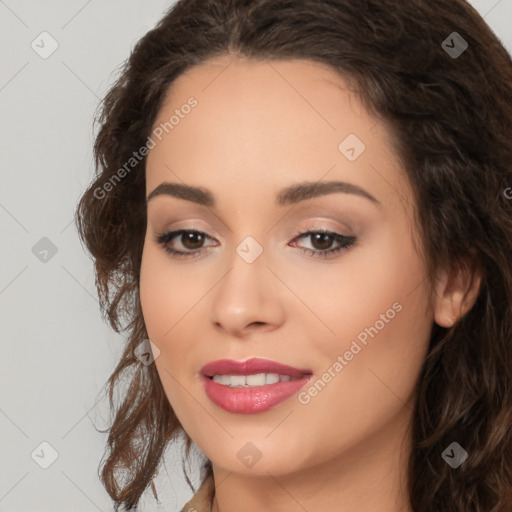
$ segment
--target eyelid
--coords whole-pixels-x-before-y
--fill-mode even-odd
[[[297,236],[305,232],[318,230],[321,231],[328,231],[339,234],[348,238],[355,237],[354,231],[344,224],[340,227],[336,226],[332,226],[327,220],[312,220],[310,221],[306,221],[305,224],[301,224],[297,229],[294,236]]]
[[[330,225],[328,219],[319,219],[317,220],[309,220],[299,226],[294,232],[292,238],[294,239],[305,232],[318,230],[321,231],[328,231],[339,234],[348,238],[355,237],[353,230],[344,225],[340,227]],[[170,227],[159,230],[160,233],[164,233],[180,231],[197,231],[205,235],[212,240],[216,238],[208,233],[211,231],[195,221],[191,221],[182,226]]]
[[[306,231],[316,229],[332,231],[343,235],[349,237],[355,236],[355,232],[346,224],[332,219],[332,217],[324,217],[320,215],[318,219],[308,219],[302,222],[293,221],[299,225],[294,231],[294,237],[297,236]],[[181,230],[202,232],[211,238],[217,238],[209,234],[212,230],[199,220],[193,219],[174,223],[169,227],[161,228],[158,232],[168,232]],[[222,239],[222,234],[218,236]]]
[[[211,230],[207,227],[195,220],[186,221],[173,224],[169,227],[165,227],[158,231],[163,233],[164,232],[187,231],[197,231],[205,234],[212,238],[209,234]]]

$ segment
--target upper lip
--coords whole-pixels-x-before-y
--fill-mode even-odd
[[[276,373],[282,375],[288,375],[291,377],[299,377],[306,374],[312,374],[312,370],[297,368],[282,364],[271,360],[259,358],[252,358],[245,361],[238,361],[227,359],[213,361],[206,364],[200,370],[202,374],[208,377],[212,377],[215,375],[250,375],[260,373]]]

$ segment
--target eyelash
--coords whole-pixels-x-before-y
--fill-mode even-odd
[[[356,237],[350,237],[326,230],[320,229],[314,230],[310,229],[297,235],[293,240],[305,238],[311,235],[318,234],[331,235],[334,243],[340,244],[338,248],[325,250],[317,250],[306,248],[299,248],[299,250],[314,257],[327,258],[332,255],[351,248],[356,242]],[[187,233],[191,233],[203,235],[207,238],[211,238],[203,232],[193,229],[182,229],[176,231],[166,232],[156,235],[155,240],[158,244],[162,245],[164,250],[173,257],[180,258],[185,258],[196,257],[207,250],[205,248],[198,249],[194,251],[179,251],[169,247],[169,243],[177,236]]]

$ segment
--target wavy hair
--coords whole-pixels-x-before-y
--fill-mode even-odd
[[[367,109],[388,124],[416,201],[416,220],[431,275],[440,267],[462,261],[471,275],[481,274],[480,290],[473,308],[449,329],[433,325],[428,353],[419,376],[413,422],[413,444],[407,470],[410,501],[414,512],[509,512],[512,508],[512,155],[512,58],[475,9],[463,0],[180,0],[168,10],[158,24],[138,41],[99,108],[96,120],[99,126],[94,145],[96,174],[77,205],[75,217],[81,241],[92,255],[102,315],[127,341],[120,361],[107,383],[113,417],[108,432],[108,455],[100,473],[102,482],[117,507],[135,508],[157,472],[167,444],[184,434],[188,458],[191,442],[168,402],[154,364],[145,367],[134,355],[134,348],[147,337],[139,299],[139,273],[146,226],[145,157],[112,186],[112,181],[137,148],[144,146],[170,86],[185,70],[218,56],[273,60],[307,59],[327,65],[352,85]],[[440,455],[455,440],[469,453],[465,462],[454,471]],[[469,44],[460,56],[447,51],[456,47],[454,31]],[[200,473],[203,479],[212,473],[211,463],[206,457]],[[115,400],[114,391],[126,379],[127,385],[119,400]]]

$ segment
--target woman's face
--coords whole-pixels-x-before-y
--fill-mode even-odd
[[[187,433],[216,467],[239,473],[276,475],[342,460],[356,464],[367,451],[386,450],[393,455],[411,418],[415,384],[426,354],[434,316],[428,288],[426,263],[417,251],[418,240],[413,221],[414,198],[383,122],[371,116],[338,76],[327,67],[307,61],[254,62],[222,58],[191,69],[177,80],[155,123],[147,161],[146,194],[149,199],[147,207],[148,219],[140,279],[141,304],[149,338],[161,351],[155,362],[169,402]],[[208,379],[201,373],[205,364],[222,359],[241,361],[260,357],[310,373],[296,382],[273,383],[276,375],[250,378],[254,388],[236,388]],[[166,183],[199,188],[213,197],[199,205],[200,193],[177,196]],[[161,234],[182,230],[196,232],[163,237],[166,247],[154,240]],[[307,183],[316,193],[289,192],[291,187]],[[245,373],[281,373],[256,366]],[[235,370],[216,368],[214,374],[235,374]],[[165,248],[190,254],[187,258],[173,255]],[[222,378],[234,385],[244,380]],[[328,189],[328,182],[342,183]]]

